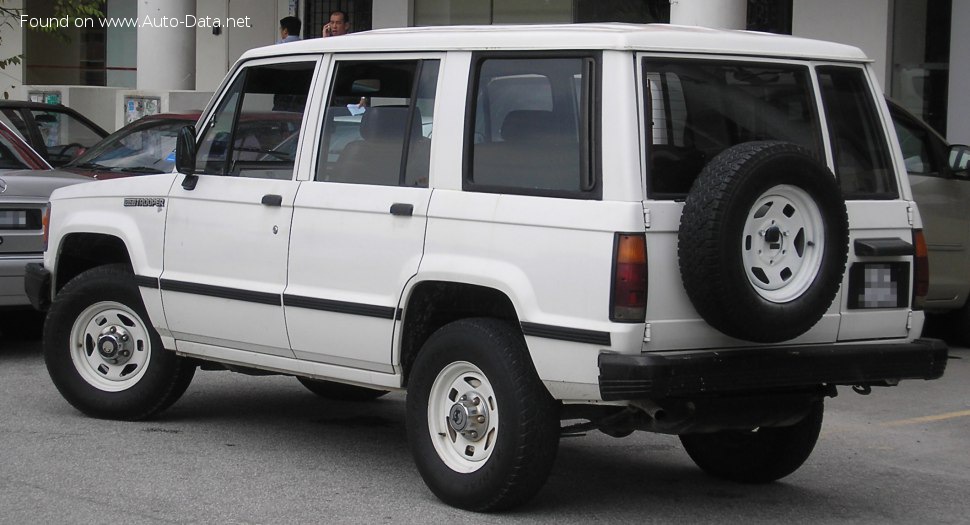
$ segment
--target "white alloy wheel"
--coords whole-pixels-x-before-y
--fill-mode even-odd
[[[151,354],[151,341],[148,328],[142,318],[129,307],[114,301],[97,302],[83,310],[76,318],[71,329],[70,340],[72,361],[80,376],[93,387],[106,392],[119,392],[130,388],[139,382],[146,371]]]
[[[748,213],[740,241],[742,245],[741,256],[747,278],[754,289],[763,299],[776,303],[786,303],[801,297],[812,285],[821,268],[825,243],[824,222],[818,206],[807,192],[793,185],[781,184],[768,189],[755,202]]]
[[[459,473],[468,473],[476,471],[484,465],[494,450],[499,429],[499,416],[498,405],[492,386],[481,369],[469,362],[459,361],[451,363],[442,369],[433,382],[428,403],[428,427],[435,450],[443,462],[452,470]]]

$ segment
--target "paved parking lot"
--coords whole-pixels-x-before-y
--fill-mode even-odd
[[[592,522],[791,523],[966,523],[970,512],[970,350],[954,349],[945,378],[935,382],[909,382],[862,397],[845,388],[829,403],[818,448],[803,468],[781,482],[765,486],[743,486],[710,479],[693,466],[675,437],[638,433],[621,440],[597,433],[563,440],[550,481],[531,504],[512,513],[481,516],[445,507],[426,489],[410,459],[404,436],[404,395],[395,393],[369,405],[321,401],[288,377],[251,377],[225,372],[200,372],[184,397],[156,421],[127,423],[86,419],[63,401],[50,382],[37,343],[0,336],[0,523],[127,523],[220,522],[296,523]]]

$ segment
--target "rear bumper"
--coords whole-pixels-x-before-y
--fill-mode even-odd
[[[26,265],[25,270],[23,288],[31,305],[36,309],[41,311],[45,311],[49,308],[51,301],[51,273],[40,263],[31,263]]]
[[[599,356],[599,386],[602,400],[653,399],[678,398],[828,385],[866,385],[891,384],[904,379],[935,379],[941,377],[946,367],[948,348],[941,340],[919,339],[905,344],[880,343],[837,345],[743,348],[736,349],[630,355],[604,353]]]

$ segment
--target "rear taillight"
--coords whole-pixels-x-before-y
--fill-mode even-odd
[[[929,287],[929,270],[928,251],[924,235],[922,230],[913,230],[913,241],[915,249],[913,279],[914,277],[912,306],[913,310],[922,310],[925,302]]]
[[[641,322],[645,320],[647,297],[647,258],[645,238],[645,234],[628,234],[618,233],[615,237],[610,320],[618,322]]]
[[[48,203],[46,208],[42,219],[43,235],[43,248],[46,253],[49,241],[49,232],[51,209],[51,203]]]

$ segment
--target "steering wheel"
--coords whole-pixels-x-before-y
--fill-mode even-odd
[[[74,142],[61,147],[54,156],[61,158],[72,159],[77,156],[83,153],[86,148],[83,144],[78,143]],[[67,153],[73,149],[77,149],[78,150],[76,154],[68,156]]]

